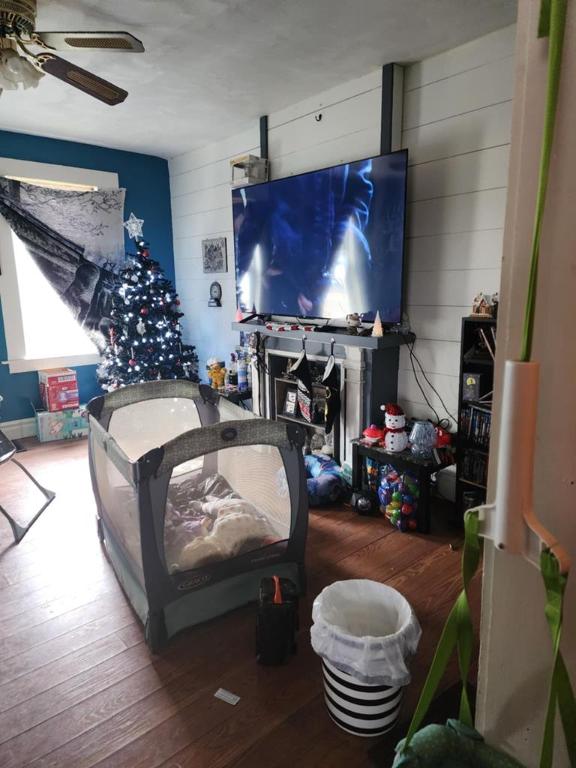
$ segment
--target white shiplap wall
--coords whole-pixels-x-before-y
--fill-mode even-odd
[[[406,68],[403,143],[410,152],[408,247],[406,306],[418,339],[416,350],[431,381],[454,412],[458,385],[458,342],[461,317],[468,312],[473,296],[480,290],[492,292],[498,289],[505,201],[511,109],[514,32],[513,26]],[[233,238],[229,180],[229,158],[248,152],[258,152],[258,127],[227,140],[171,159],[170,165],[177,288],[181,295],[186,339],[197,345],[202,366],[212,354],[226,359],[239,338],[230,329],[235,311]],[[269,148],[274,178],[374,155],[379,152],[380,101],[380,71],[360,77],[269,116]],[[227,236],[230,268],[226,275],[212,276],[202,274],[201,242],[206,237]],[[415,382],[407,354],[402,351],[399,381],[400,400],[411,414],[428,415]],[[223,308],[207,308],[209,283],[217,278],[223,286]],[[440,407],[435,395],[429,394],[434,405]]]
[[[231,331],[230,326],[235,314],[235,285],[229,159],[248,152],[259,153],[259,132],[256,122],[254,128],[225,141],[173,158],[170,162],[176,281],[185,315],[183,324],[187,340],[197,346],[202,370],[208,357],[215,355],[225,360],[238,342],[238,334]],[[272,177],[276,178],[378,154],[381,98],[381,73],[376,71],[363,77],[343,84],[269,116],[269,153],[272,160]],[[224,275],[203,275],[201,259],[201,241],[206,237],[227,236],[229,272]],[[216,278],[223,287],[222,309],[207,308],[209,284]],[[321,111],[322,120],[315,119]]]
[[[451,413],[456,414],[459,377],[459,348],[461,318],[469,313],[473,297],[480,291],[492,293],[499,289],[511,122],[515,27],[511,26],[406,68],[402,143],[409,151],[408,222],[406,307],[411,324],[418,338],[415,350],[429,379],[442,397]],[[415,381],[407,349],[402,349],[399,379],[399,400],[411,415],[426,417],[432,415]],[[446,415],[438,398],[422,380],[429,399],[442,418]]]

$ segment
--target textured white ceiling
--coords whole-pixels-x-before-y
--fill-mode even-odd
[[[111,108],[46,75],[37,90],[4,93],[0,99],[0,128],[144,152],[169,157],[233,134],[261,115],[282,108],[342,82],[362,75],[386,63],[415,61],[480,36],[515,21],[517,0],[39,0],[38,30],[128,30],[145,43],[146,54],[66,52],[65,57],[130,91],[126,103]]]

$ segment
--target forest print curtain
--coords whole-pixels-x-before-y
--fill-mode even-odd
[[[83,192],[65,191],[42,187],[0,177],[0,213],[7,221],[12,230],[23,243],[45,277],[101,351],[104,347],[108,332],[116,272],[120,269],[125,259],[123,229],[122,225],[125,189],[111,189]]]

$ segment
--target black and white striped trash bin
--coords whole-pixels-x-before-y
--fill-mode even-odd
[[[325,701],[329,715],[338,726],[350,733],[364,737],[380,736],[393,728],[399,718],[404,687],[411,681],[407,662],[416,651],[421,632],[417,619],[408,601],[397,591],[383,584],[367,580],[349,580],[334,583],[322,591],[315,600],[313,608],[312,645],[322,660]]]

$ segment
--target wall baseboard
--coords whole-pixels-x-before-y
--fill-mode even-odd
[[[37,435],[36,420],[34,417],[10,421],[0,422],[0,428],[9,439],[19,439],[27,437],[33,437]]]

